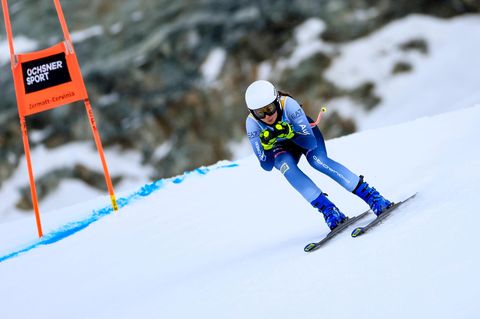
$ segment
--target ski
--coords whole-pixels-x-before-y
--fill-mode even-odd
[[[381,214],[368,224],[362,227],[358,227],[353,230],[351,236],[355,238],[365,233],[372,228],[379,224],[383,221],[389,216],[391,215],[391,212],[407,201],[414,197],[416,193],[409,197],[404,200],[397,203],[396,203]]]
[[[321,241],[313,243],[311,243],[305,246],[304,251],[307,252],[311,252],[316,250],[322,246],[327,242],[338,234],[345,230],[347,227],[353,224],[359,220],[365,217],[371,211],[369,210],[368,210],[363,213],[357,216],[351,218],[347,217],[347,219],[342,223],[328,233]]]

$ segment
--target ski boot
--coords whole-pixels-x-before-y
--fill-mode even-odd
[[[340,224],[346,220],[346,216],[327,198],[325,193],[321,193],[315,200],[310,203],[321,212],[324,216],[325,221],[330,229],[331,231]]]
[[[360,174],[360,180],[357,186],[353,192],[368,204],[372,210],[377,216],[389,208],[394,204],[383,197],[375,188],[371,187],[367,183],[363,181],[364,177]]]

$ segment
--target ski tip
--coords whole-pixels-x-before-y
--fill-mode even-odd
[[[352,231],[351,236],[354,238],[360,236],[362,233],[363,235],[364,229],[362,227],[358,227],[356,228]]]
[[[304,249],[305,252],[309,252],[316,247],[316,244],[315,243],[311,243],[307,245],[306,245]]]

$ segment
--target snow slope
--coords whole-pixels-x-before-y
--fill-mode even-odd
[[[222,164],[174,179],[161,181],[145,186],[144,190],[160,184],[153,192],[140,190],[131,197],[123,195],[123,207],[118,214],[105,214],[85,227],[50,245],[42,245],[0,263],[0,294],[2,318],[333,318],[475,318],[479,311],[480,280],[477,226],[480,222],[476,203],[480,173],[480,152],[478,145],[480,110],[479,106],[374,130],[370,130],[326,142],[330,156],[338,159],[394,200],[399,200],[414,192],[419,192],[415,199],[401,208],[378,228],[362,237],[353,240],[347,232],[312,254],[303,253],[303,246],[328,232],[322,218],[285,182],[281,174],[262,172],[255,158],[249,157],[230,165]],[[34,221],[29,218],[0,224],[0,257],[35,243]],[[303,166],[344,212],[353,215],[365,210],[365,204],[319,173],[311,171],[302,161]],[[47,234],[62,234],[61,229],[69,215],[66,209],[46,216]],[[91,219],[91,202],[70,208],[71,214],[83,221]],[[108,199],[102,198],[98,209],[108,204]]]
[[[412,15],[393,22],[370,35],[342,45],[338,48],[340,55],[327,71],[326,76],[338,86],[347,89],[352,89],[366,82],[375,83],[375,94],[381,98],[381,102],[371,112],[362,114],[352,101],[343,98],[330,102],[330,107],[339,111],[346,115],[353,115],[360,130],[395,124],[425,116],[429,116],[452,110],[464,108],[480,102],[480,93],[478,89],[480,62],[480,15],[466,15],[448,19],[443,19],[422,15]],[[401,62],[412,66],[412,71],[396,75],[392,74],[395,64]],[[407,44],[413,41],[424,41],[426,52],[419,49],[401,49]]]
[[[99,157],[93,141],[89,142],[72,142],[53,149],[48,149],[42,145],[32,149],[31,156],[36,180],[42,176],[56,169],[72,168],[76,165],[82,165],[93,171],[97,171],[103,174]],[[115,147],[105,150],[105,155],[108,160],[110,174],[112,177],[120,175],[124,177],[120,184],[114,188],[118,192],[129,190],[136,186],[149,180],[148,176],[154,171],[147,165],[142,165],[141,155],[133,151],[121,151]],[[83,202],[105,193],[105,191],[100,191],[78,180],[67,179],[62,181],[57,189],[40,201],[40,214],[48,213],[53,210]],[[0,188],[0,196],[2,204],[0,208],[0,222],[12,220],[25,215],[33,215],[33,210],[28,213],[20,211],[15,207],[21,196],[19,189],[26,186],[29,191],[29,183],[25,155],[12,175]],[[77,154],[72,159],[71,154]]]

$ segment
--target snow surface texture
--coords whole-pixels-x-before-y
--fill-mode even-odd
[[[417,198],[403,206],[379,227],[362,237],[352,239],[348,230],[311,255],[303,252],[304,245],[321,238],[328,230],[321,216],[293,190],[278,172],[263,172],[253,156],[243,159],[227,169],[211,169],[209,174],[190,174],[153,192],[125,206],[116,214],[110,214],[69,237],[50,245],[43,245],[0,263],[0,299],[2,303],[2,318],[262,318],[349,318],[356,317],[369,318],[475,318],[479,311],[480,280],[477,230],[480,218],[475,208],[480,174],[480,152],[478,145],[480,110],[480,105],[467,109],[355,134],[326,142],[329,154],[360,174],[392,200],[398,201],[415,192]],[[362,201],[301,161],[303,168],[344,212],[353,217],[367,207]],[[0,252],[9,253],[13,243],[21,248],[26,237],[36,243],[34,232],[26,236],[24,229],[34,228],[30,218],[0,224]],[[51,224],[64,225],[64,213],[51,213],[45,218]],[[89,203],[70,209],[89,212]],[[50,226],[47,235],[58,228]],[[451,130],[452,123],[462,123]]]
[[[318,51],[340,52],[327,76],[341,87],[351,88],[365,81],[373,81],[382,102],[371,115],[362,114],[349,100],[334,100],[328,108],[355,115],[363,132],[326,142],[329,154],[359,174],[391,199],[397,201],[417,191],[417,197],[396,212],[378,228],[360,238],[351,239],[348,230],[315,253],[303,253],[304,244],[319,240],[328,230],[321,217],[284,180],[279,172],[263,172],[253,156],[232,163],[224,162],[177,177],[147,184],[138,191],[127,191],[146,183],[151,170],[140,166],[139,156],[109,150],[106,155],[112,175],[126,170],[132,173],[117,190],[121,210],[112,214],[107,196],[81,185],[67,182],[40,204],[45,238],[37,240],[34,218],[15,212],[16,188],[28,184],[24,162],[0,191],[2,222],[0,226],[0,293],[2,318],[306,318],[475,318],[479,312],[480,276],[477,269],[480,259],[476,234],[479,216],[475,209],[480,171],[480,152],[478,146],[480,114],[479,93],[480,16],[467,16],[446,20],[412,15],[362,39],[336,48],[316,39],[322,31],[322,21],[308,20],[295,40],[298,47],[282,66],[287,67]],[[61,168],[65,154],[81,154],[75,161],[93,169],[100,166],[95,148],[82,142],[47,152],[41,147],[33,151],[34,169],[39,175],[53,165]],[[302,162],[302,167],[346,214],[352,216],[367,209],[363,202]],[[214,51],[202,69],[208,81],[214,81],[223,61],[221,51]],[[429,54],[398,50],[398,46],[412,39],[426,39]],[[392,66],[399,61],[410,62],[413,72],[391,76]],[[242,152],[236,144],[237,159],[251,153],[249,145]],[[167,144],[159,146],[160,157],[172,147]],[[261,72],[267,77],[273,66],[266,63]],[[98,27],[80,36],[100,35]],[[460,111],[429,117],[438,113],[467,107]],[[27,40],[25,47],[37,45]],[[9,62],[6,55],[0,63]]]
[[[91,214],[76,221],[70,222],[46,234],[40,239],[17,250],[0,257],[0,262],[17,256],[22,253],[29,251],[42,245],[46,245],[51,244],[72,235],[81,230],[87,227],[92,223],[105,216],[112,213],[114,208],[110,205],[94,211]],[[117,199],[118,208],[121,208],[144,196],[148,196],[153,192],[162,188],[168,183],[178,184],[184,181],[184,179],[193,174],[205,175],[213,169],[236,167],[238,165],[233,163],[227,164],[221,162],[216,165],[209,168],[205,167],[198,168],[192,172],[188,172],[180,176],[168,179],[161,179],[149,184],[144,185],[141,189],[126,197],[121,197]],[[85,208],[88,212],[88,207]]]
[[[31,154],[35,176],[37,178],[54,169],[74,167],[76,164],[80,164],[94,171],[97,170],[103,173],[100,160],[96,149],[93,143],[83,142],[74,142],[52,150],[42,146],[36,147]],[[150,180],[148,176],[152,173],[151,168],[141,166],[141,155],[132,151],[128,152],[110,148],[105,151],[111,177],[122,174],[126,178],[114,189],[119,193],[134,189]],[[41,216],[60,208],[87,201],[92,198],[103,195],[106,191],[100,191],[76,180],[64,180],[56,190],[39,203]],[[15,219],[29,214],[22,214],[14,208],[20,197],[18,190],[22,187],[29,186],[26,161],[24,156],[21,162],[10,179],[5,182],[0,190],[1,205],[0,210],[0,220],[3,222]],[[32,134],[32,139],[36,138],[35,134]],[[76,154],[73,158],[71,154]]]
[[[346,44],[339,47],[340,55],[326,73],[327,77],[337,85],[347,89],[352,89],[366,82],[375,83],[375,94],[383,99],[372,112],[367,113],[359,112],[359,106],[355,107],[352,101],[341,99],[331,102],[330,107],[347,116],[354,116],[361,130],[400,123],[423,116],[433,115],[451,110],[464,108],[480,102],[480,92],[477,87],[480,80],[480,58],[480,15],[468,15],[446,20],[437,18],[418,15],[413,15],[389,24],[380,30],[366,37]],[[409,63],[413,68],[411,72],[395,75],[391,73],[397,62]],[[402,45],[418,40],[425,41],[427,52],[416,49],[401,50]]]

